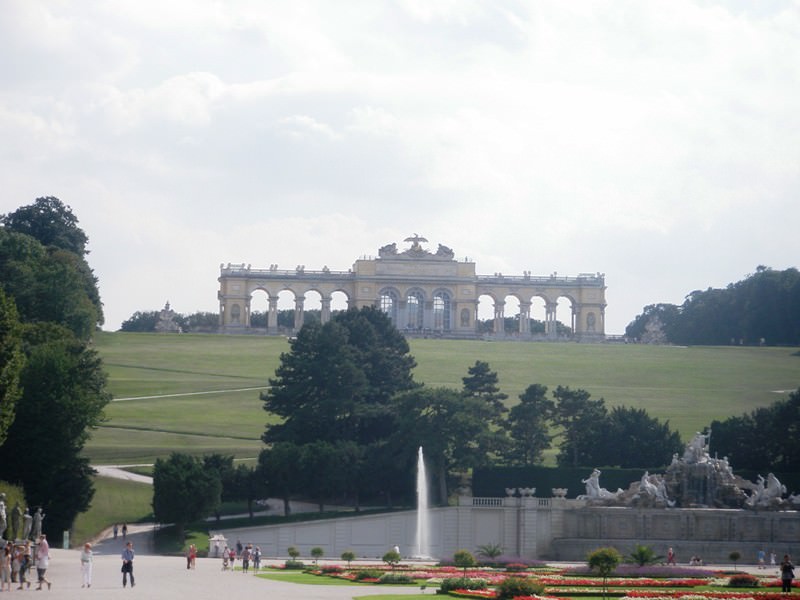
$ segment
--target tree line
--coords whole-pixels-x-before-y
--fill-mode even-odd
[[[328,324],[307,324],[297,334],[261,398],[270,417],[262,438],[266,446],[259,458],[259,467],[266,485],[287,503],[291,495],[302,494],[315,498],[321,505],[332,498],[346,498],[358,505],[361,497],[384,498],[390,505],[394,497],[406,498],[412,488],[417,448],[422,445],[442,503],[460,475],[473,468],[494,465],[526,466],[541,463],[544,453],[556,443],[558,464],[652,467],[666,465],[683,447],[678,433],[640,409],[617,407],[609,410],[603,398],[593,399],[588,391],[560,385],[550,392],[541,384],[531,384],[509,411],[506,394],[500,392],[497,375],[486,362],[478,361],[468,368],[460,389],[419,385],[410,374],[415,364],[406,341],[382,311],[371,307],[336,314]]]
[[[760,265],[754,273],[739,282],[730,284],[724,289],[697,290],[690,293],[681,306],[664,303],[648,305],[626,328],[626,337],[644,342],[661,342],[686,345],[725,345],[730,344],[767,345],[800,345],[800,273],[795,267],[779,271]]]
[[[94,492],[91,479],[92,469],[81,453],[90,429],[101,422],[104,407],[110,399],[100,358],[91,346],[92,333],[103,323],[103,313],[96,278],[86,259],[88,239],[70,208],[54,197],[41,197],[32,204],[0,216],[0,418],[0,443],[3,458],[0,462],[0,479],[22,487],[30,508],[41,507],[47,516],[43,524],[44,532],[57,534],[70,529],[75,516],[88,508]]]

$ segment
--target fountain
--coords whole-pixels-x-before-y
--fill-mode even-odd
[[[416,537],[416,558],[430,558],[429,523],[428,488],[423,453],[423,449],[420,445],[418,452],[416,489],[417,493],[417,514]]]

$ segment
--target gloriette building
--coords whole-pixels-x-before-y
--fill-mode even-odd
[[[570,326],[574,340],[596,340],[604,338],[605,284],[603,274],[582,274],[572,277],[552,275],[536,276],[524,271],[522,275],[477,275],[475,263],[467,259],[456,260],[453,250],[440,244],[434,253],[420,245],[428,240],[415,234],[403,241],[410,243],[410,247],[402,251],[393,243],[380,247],[377,257],[359,258],[349,271],[334,271],[326,267],[312,272],[300,264],[293,270],[282,270],[273,264],[267,269],[256,269],[244,264],[221,265],[219,278],[220,330],[226,333],[250,333],[251,298],[257,293],[266,293],[268,303],[267,334],[278,335],[278,294],[288,290],[294,296],[295,330],[302,326],[305,300],[308,293],[319,293],[321,304],[321,319],[324,324],[331,318],[331,295],[340,292],[347,298],[347,308],[378,307],[386,313],[398,329],[411,335],[430,335],[458,338],[475,338],[479,298],[486,295],[493,304],[495,337],[505,337],[504,320],[506,316],[506,302],[509,297],[517,298],[519,304],[517,337],[524,339],[540,337],[530,333],[531,307],[534,298],[542,298],[545,310],[545,339],[557,338],[556,311],[559,302],[567,302],[571,309]]]

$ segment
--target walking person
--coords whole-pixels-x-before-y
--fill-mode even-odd
[[[12,561],[12,547],[11,543],[7,543],[0,558],[0,591],[11,591]]]
[[[82,587],[91,587],[93,559],[93,553],[91,544],[86,542],[80,556],[82,579]]]
[[[675,558],[675,554],[672,547],[671,546],[668,550],[667,555],[667,565],[676,565]]]
[[[23,547],[19,550],[20,558],[20,564],[18,576],[19,578],[19,585],[17,589],[19,590],[23,589],[23,585],[28,588],[30,588],[30,581],[26,581],[26,573],[27,573],[31,563],[32,557],[30,545],[30,541],[26,540]]]
[[[785,554],[780,565],[782,588],[782,593],[791,593],[792,582],[794,575],[793,565],[788,554]]]
[[[121,530],[123,539],[124,541],[127,537],[128,527],[126,523],[123,523]]]
[[[253,555],[252,557],[254,572],[257,574],[260,568],[261,554],[261,550],[257,545],[253,551]]]
[[[45,534],[41,534],[39,537],[39,543],[37,551],[37,557],[36,562],[38,585],[37,590],[42,590],[42,585],[46,583],[48,590],[51,588],[51,582],[46,579],[46,572],[49,566],[49,546]]]
[[[251,546],[247,544],[244,548],[241,554],[242,568],[242,573],[247,573],[249,568],[249,564],[251,555]]]
[[[119,528],[117,523],[114,523],[113,528],[113,539],[116,540],[118,536]]]
[[[127,576],[130,575],[131,588],[135,586],[133,568],[133,563],[135,555],[132,542],[128,541],[121,554],[122,564],[121,571],[123,575],[123,589],[127,584]],[[122,531],[125,531],[124,527]]]

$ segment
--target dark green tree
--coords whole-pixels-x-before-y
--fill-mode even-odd
[[[269,493],[282,499],[284,506],[284,515],[288,517],[291,513],[290,499],[293,492],[300,491],[302,485],[300,466],[301,448],[292,442],[278,442],[264,449],[260,452],[256,471]]]
[[[159,316],[159,311],[136,311],[130,318],[122,322],[120,329],[123,332],[154,332],[156,323],[158,322]]]
[[[557,459],[559,465],[571,466],[575,467],[590,464],[594,446],[603,433],[602,428],[606,420],[607,410],[603,399],[595,400],[590,400],[590,393],[581,389],[572,390],[568,387],[559,386],[554,390],[553,395],[556,400],[555,423],[562,428],[562,441]]]
[[[93,334],[97,325],[103,322],[101,305],[95,279],[82,257],[56,247],[45,248],[34,238],[0,228],[0,271],[3,275],[0,285],[7,295],[13,297],[21,321],[26,323],[53,322],[66,326],[79,338],[86,340]]]
[[[607,417],[603,434],[596,439],[593,447],[594,453],[589,460],[593,464],[625,468],[646,467],[659,467],[668,465],[673,455],[682,451],[683,445],[679,433],[671,431],[668,422],[663,423],[652,417],[643,409],[624,407],[614,407]]]
[[[415,387],[410,371],[415,363],[409,352],[408,344],[382,312],[370,307],[340,313],[324,325],[312,323],[303,327],[291,344],[291,352],[283,354],[274,379],[270,379],[270,390],[261,395],[265,410],[281,418],[281,422],[268,425],[262,438],[266,444],[285,440],[300,445],[316,441],[351,441],[363,446],[388,437],[393,431],[391,399],[395,393]]]
[[[234,480],[235,472],[232,455],[224,455],[217,453],[202,456],[203,467],[208,471],[215,472],[220,481],[221,489],[220,503],[215,510],[215,515],[218,522],[220,519],[220,514],[221,502],[239,499],[237,495],[238,491],[234,488],[236,483]]]
[[[446,388],[420,388],[399,395],[396,400],[397,426],[392,445],[402,449],[406,464],[415,465],[418,447],[422,446],[428,469],[438,486],[439,502],[446,503],[448,495],[448,481],[454,474],[489,464],[491,460],[490,450],[498,445],[495,437],[499,434],[491,428],[490,417],[493,413],[490,405],[482,399],[464,395],[457,390]]]
[[[33,204],[21,207],[11,213],[0,215],[0,223],[9,230],[28,235],[36,239],[45,246],[53,246],[69,251],[82,257],[89,252],[85,249],[89,239],[78,225],[78,220],[70,208],[57,198],[52,196],[37,198]]]
[[[88,508],[93,494],[91,477],[93,470],[81,454],[90,430],[101,422],[104,407],[111,400],[106,388],[106,376],[97,353],[73,337],[65,328],[52,324],[27,325],[22,333],[27,350],[27,360],[19,379],[23,392],[17,403],[15,419],[8,431],[5,448],[26,449],[14,453],[14,460],[0,460],[0,478],[22,483],[31,506],[42,506],[48,517],[45,522],[45,529],[54,535],[70,529],[75,516]]]
[[[24,365],[24,358],[21,341],[21,328],[14,303],[0,288],[0,448],[5,442],[7,431],[14,419],[16,404],[21,392],[19,385],[20,375]]]
[[[551,446],[552,438],[549,425],[555,414],[555,403],[547,397],[547,387],[539,384],[531,384],[519,397],[520,403],[510,409],[505,425],[509,440],[508,444],[502,456],[508,464],[514,466],[528,466],[542,462],[543,452]]]
[[[202,461],[189,455],[173,452],[168,459],[156,459],[153,472],[153,509],[156,520],[161,523],[174,523],[179,540],[183,540],[185,527],[188,523],[205,518],[216,510],[221,500],[221,484],[218,473],[214,470],[206,469]]]
[[[779,400],[767,407],[758,408],[747,414],[731,417],[723,421],[712,421],[711,428],[710,450],[714,454],[727,457],[738,468],[759,471],[794,472],[800,469],[800,387],[785,399]]]
[[[481,399],[487,403],[491,409],[492,419],[495,425],[501,425],[503,416],[508,410],[505,405],[508,395],[500,391],[498,384],[499,380],[497,373],[491,370],[487,362],[477,360],[474,365],[468,368],[468,375],[462,378],[463,385],[462,392],[465,396]]]

